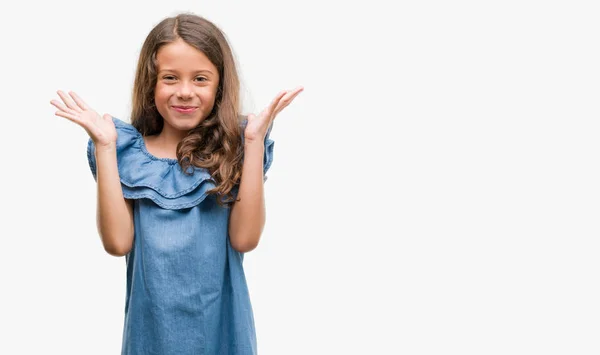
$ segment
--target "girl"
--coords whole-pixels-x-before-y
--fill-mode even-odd
[[[56,115],[69,119],[84,128],[90,137],[87,147],[89,165],[97,186],[97,228],[105,249],[110,255],[125,256],[127,267],[126,298],[122,354],[196,355],[201,354],[256,354],[257,349],[253,315],[243,268],[243,255],[257,246],[265,222],[264,179],[272,160],[274,143],[269,137],[273,120],[304,88],[283,91],[258,115],[240,116],[239,80],[230,46],[219,28],[204,18],[191,14],[181,14],[164,20],[151,30],[142,47],[136,72],[132,98],[131,124],[105,114],[102,118],[75,93],[57,91],[63,103],[52,99],[51,104],[58,108]]]

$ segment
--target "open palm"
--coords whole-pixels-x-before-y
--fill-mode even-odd
[[[93,110],[74,92],[69,92],[69,96],[59,90],[58,94],[64,103],[55,100],[51,100],[51,104],[55,106],[58,110],[55,115],[67,118],[84,128],[96,146],[108,146],[116,143],[117,137],[117,132],[112,119],[111,115],[106,114],[101,117],[98,113]]]
[[[293,101],[294,98],[304,89],[301,85],[292,90],[282,90],[262,112],[257,116],[253,114],[248,114],[248,122],[244,132],[244,135],[246,142],[250,142],[257,141],[262,142],[270,126],[278,114]]]

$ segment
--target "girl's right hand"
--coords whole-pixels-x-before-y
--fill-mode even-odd
[[[111,115],[105,114],[101,117],[98,113],[91,109],[87,105],[78,95],[71,91],[69,94],[72,99],[60,90],[56,91],[64,103],[64,105],[56,100],[51,100],[50,103],[59,109],[55,115],[67,118],[84,128],[97,147],[110,147],[116,145],[117,136],[117,132]]]

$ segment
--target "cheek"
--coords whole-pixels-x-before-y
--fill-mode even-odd
[[[204,90],[200,93],[199,93],[201,100],[211,106],[214,104],[216,97],[216,90],[212,89],[207,89],[209,90]]]
[[[211,93],[206,93],[206,92],[201,94],[201,98],[202,102],[204,102],[208,104],[210,104],[214,103],[215,97],[215,95]]]
[[[168,87],[162,87],[158,86],[155,90],[155,101],[158,103],[166,102],[171,95],[170,91]]]

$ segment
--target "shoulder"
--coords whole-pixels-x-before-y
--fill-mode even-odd
[[[117,167],[124,198],[129,199],[148,199],[165,209],[178,209],[194,207],[205,199],[209,190],[215,186],[208,171],[202,168],[190,167],[188,174],[184,173],[176,160],[153,157],[145,148],[143,137],[139,131],[131,124],[113,117],[113,121],[118,134],[116,145]],[[95,154],[93,141],[89,139],[87,149],[88,162],[94,179],[97,180]]]
[[[123,146],[139,141],[142,137],[140,133],[134,126],[129,123],[119,119],[115,117],[112,117],[115,128],[117,132],[117,148],[123,148]],[[88,147],[95,149],[93,142],[90,137],[88,140]]]
[[[142,138],[141,134],[137,130],[133,125],[115,117],[112,117],[117,133],[117,140],[116,144],[117,154],[117,158],[119,158],[124,154],[126,154],[139,145]],[[90,169],[94,179],[97,179],[96,168],[95,146],[92,139],[88,137],[87,148],[87,156]]]

